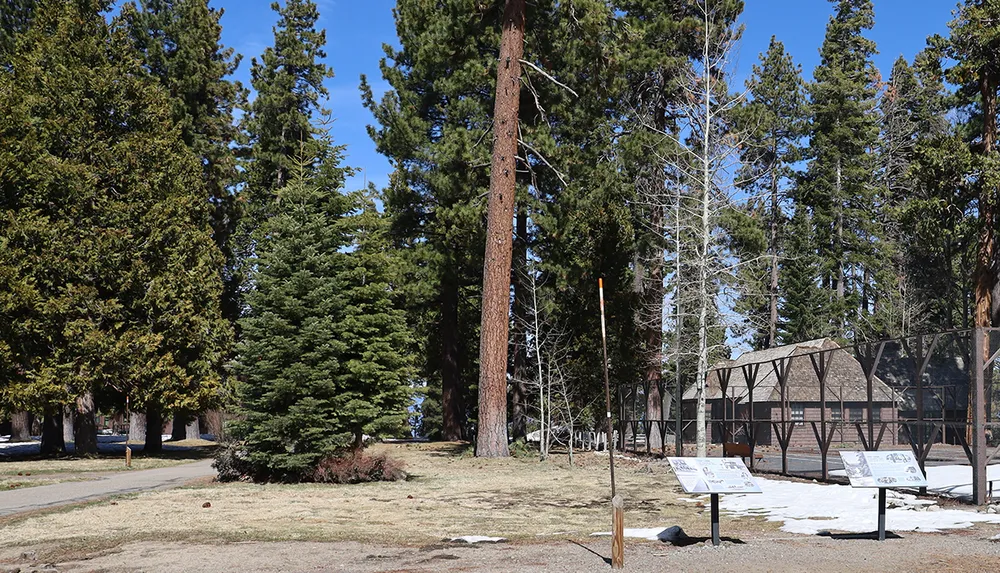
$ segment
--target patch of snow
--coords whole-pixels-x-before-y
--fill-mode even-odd
[[[990,540],[996,540],[1000,541],[1000,534],[998,534],[990,538]]]
[[[868,532],[877,530],[877,490],[873,488],[853,488],[843,485],[790,482],[757,477],[763,493],[754,495],[734,494],[720,496],[720,508],[738,515],[763,516],[769,521],[783,522],[782,531],[814,535],[825,531]],[[953,509],[945,510],[931,504],[926,511],[917,510],[923,504],[907,498],[905,494],[893,494],[893,498],[904,507],[890,507],[886,513],[886,526],[888,530],[934,532],[946,529],[966,528],[977,522],[1000,523],[1000,515],[982,514],[972,511]]]
[[[495,537],[471,535],[470,536],[466,536],[451,538],[450,541],[455,542],[463,542],[471,544],[483,542],[497,543],[506,541],[506,539],[501,537]]]
[[[688,537],[679,526],[664,527],[655,528],[623,528],[623,534],[625,538],[637,538],[655,541],[671,542],[683,540]],[[592,536],[611,536],[611,532],[598,532],[590,534]]]
[[[633,456],[629,456],[622,454],[616,453],[614,457],[617,459],[632,461],[645,461]],[[608,455],[607,450],[601,450],[593,452],[593,454],[599,456]]]

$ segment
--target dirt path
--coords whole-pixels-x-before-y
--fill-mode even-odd
[[[212,460],[207,459],[192,463],[163,468],[145,470],[116,472],[85,481],[69,481],[57,484],[5,491],[0,491],[0,516],[4,516],[90,500],[107,496],[176,487],[197,479],[213,476],[217,473],[211,466]]]
[[[610,552],[609,541],[587,538],[536,543],[473,545],[442,543],[417,548],[354,542],[261,542],[212,544],[146,542],[130,543],[102,552],[93,551],[42,562],[32,550],[19,555],[0,552],[0,562],[18,565],[25,572],[41,566],[47,571],[101,572],[166,571],[203,572],[234,571],[261,573],[289,571],[414,572],[446,571],[527,573],[532,572],[570,573],[611,570],[606,561]],[[625,571],[636,573],[669,571],[756,572],[781,572],[842,573],[846,571],[915,571],[994,572],[1000,570],[1000,543],[990,541],[982,532],[969,531],[944,535],[910,534],[883,542],[860,539],[836,539],[813,536],[765,536],[715,547],[700,542],[683,548],[656,542],[627,543]]]

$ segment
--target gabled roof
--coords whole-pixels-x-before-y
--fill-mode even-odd
[[[754,402],[780,401],[781,395],[775,364],[783,365],[788,369],[786,397],[789,401],[819,401],[819,382],[810,355],[819,355],[820,351],[829,350],[826,356],[828,367],[826,379],[826,400],[830,402],[837,401],[867,401],[867,382],[860,364],[850,353],[830,338],[824,338],[745,353],[735,360],[725,360],[717,363],[710,369],[706,383],[706,400],[722,399],[721,382],[729,372],[726,396],[740,404],[749,403],[749,395],[746,379],[747,375],[754,378]],[[873,400],[883,402],[893,400],[893,391],[876,376],[873,380]],[[693,385],[684,394],[684,400],[695,399],[695,389]]]

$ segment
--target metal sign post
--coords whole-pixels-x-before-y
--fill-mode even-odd
[[[886,536],[885,533],[886,511],[886,500],[887,496],[886,492],[887,488],[882,487],[878,491],[878,541],[884,541]]]
[[[712,544],[716,546],[721,545],[719,498],[719,493],[761,493],[761,488],[740,458],[699,458],[667,457],[668,461],[683,489],[688,493],[710,493],[710,511]]]
[[[878,541],[884,541],[886,537],[886,519],[887,489],[891,487],[907,487],[926,488],[928,483],[911,451],[841,451],[840,455],[852,487],[859,488],[878,488]]]
[[[719,493],[713,493],[710,495],[711,499],[711,530],[712,542],[714,546],[719,546],[721,542],[720,534],[719,501]]]

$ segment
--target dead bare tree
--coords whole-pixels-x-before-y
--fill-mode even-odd
[[[662,226],[674,244],[671,302],[674,308],[674,358],[678,383],[688,355],[693,359],[697,455],[704,456],[707,452],[705,383],[712,353],[725,342],[726,318],[723,313],[733,305],[727,299],[738,286],[734,263],[726,251],[719,224],[723,210],[733,205],[734,179],[738,161],[737,149],[744,143],[729,119],[733,111],[744,100],[744,94],[731,95],[726,82],[742,29],[734,23],[739,14],[739,6],[718,0],[701,0],[691,4],[701,23],[699,34],[701,50],[687,69],[682,94],[671,113],[678,118],[678,130],[671,132],[663,131],[659,134],[670,141],[675,153],[665,158],[677,182],[672,193],[664,192],[660,201],[670,201],[674,221]],[[683,334],[689,323],[695,332],[693,349],[683,348]]]

